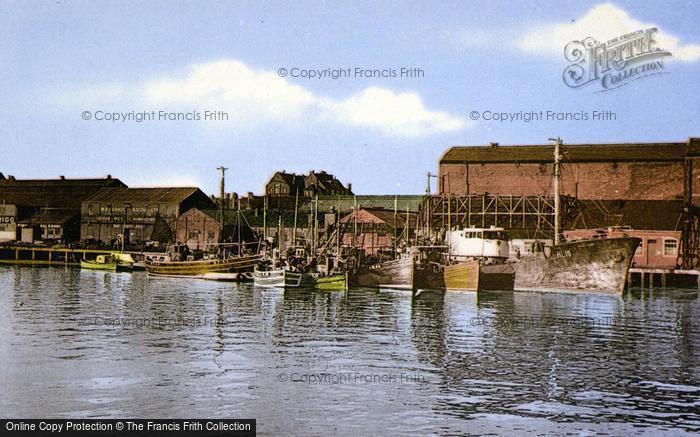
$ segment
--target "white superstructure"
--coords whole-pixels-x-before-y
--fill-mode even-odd
[[[449,254],[452,259],[465,260],[476,258],[497,261],[503,261],[509,257],[509,240],[508,236],[503,228],[492,227],[488,228],[480,228],[471,227],[447,231],[445,244],[449,247]]]

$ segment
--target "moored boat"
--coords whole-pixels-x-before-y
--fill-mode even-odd
[[[260,260],[262,256],[257,255],[248,255],[226,258],[219,258],[205,259],[190,261],[175,261],[167,260],[163,261],[146,258],[145,267],[149,275],[156,276],[187,277],[201,277],[206,274],[213,273],[235,273],[250,272]]]
[[[542,252],[526,256],[511,264],[516,271],[515,282],[516,288],[532,289],[573,290],[599,292],[620,293],[624,291],[628,272],[635,252],[641,241],[639,238],[631,237],[580,240],[560,243],[547,248],[550,253]]]
[[[348,273],[340,273],[338,274],[333,274],[326,276],[322,276],[316,277],[314,282],[314,286],[317,290],[326,291],[344,291],[348,289]]]
[[[627,236],[560,242],[560,205],[559,186],[561,153],[560,148],[563,142],[557,137],[554,152],[554,173],[553,177],[554,187],[554,244],[516,260],[513,266],[516,272],[515,284],[516,288],[528,288],[565,291],[570,290],[615,293],[622,293],[625,287],[628,273],[635,252],[641,241],[641,239]]]
[[[414,272],[414,289],[419,290],[470,291],[513,291],[515,272],[509,264],[484,264],[476,260],[448,264],[434,263],[426,266],[416,264]]]
[[[352,286],[379,288],[408,289],[410,291],[413,287],[413,280],[412,276],[413,268],[413,256],[409,253],[405,253],[395,260],[386,261],[376,265],[366,266],[358,268],[351,278],[351,282]]]
[[[131,254],[122,252],[113,252],[109,254],[115,261],[117,264],[117,270],[122,271],[131,271],[134,269],[135,261]]]
[[[109,271],[117,271],[117,267],[118,263],[114,257],[110,255],[97,255],[96,259],[94,260],[83,259],[79,262],[82,269],[96,270]]]
[[[504,229],[495,227],[485,228],[470,227],[461,229],[452,229],[447,232],[445,239],[447,253],[440,252],[440,247],[426,247],[421,255],[421,260],[414,266],[414,288],[451,291],[512,291],[514,287],[514,279],[515,273],[512,267],[506,263],[509,251],[509,238]]]
[[[307,273],[301,272],[296,272],[283,268],[266,270],[262,270],[255,267],[252,275],[254,284],[257,287],[270,288],[297,288],[305,286],[313,286],[313,277]]]

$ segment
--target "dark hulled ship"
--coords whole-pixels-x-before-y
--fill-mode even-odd
[[[537,289],[578,290],[615,293],[624,291],[627,275],[635,252],[641,241],[638,237],[621,237],[565,242],[550,247],[548,256],[543,252],[526,256],[511,264],[515,270],[515,289],[533,288]]]
[[[600,292],[624,292],[628,272],[635,252],[641,241],[637,238],[629,237],[602,238],[565,242],[559,243],[560,225],[560,198],[559,194],[560,162],[561,158],[560,149],[562,141],[557,137],[554,153],[554,173],[553,178],[555,207],[554,220],[554,245],[547,248],[548,252],[542,251],[526,256],[514,263],[516,288],[528,288],[562,290],[578,290]]]

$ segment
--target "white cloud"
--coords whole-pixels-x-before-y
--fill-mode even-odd
[[[426,108],[418,95],[411,93],[396,93],[392,91],[376,87],[370,87],[359,93],[341,101],[324,100],[321,105],[324,109],[325,114],[352,125],[377,128],[389,136],[421,136],[434,133],[454,131],[462,129],[466,126],[465,120],[451,115],[445,112],[430,111]]]
[[[162,106],[175,104],[194,106],[204,109],[226,110],[233,117],[239,118],[248,115],[258,117],[289,118],[301,115],[317,100],[312,93],[299,86],[291,84],[274,73],[253,70],[244,64],[234,60],[223,60],[214,62],[193,65],[184,76],[159,79],[148,82],[144,88],[144,98],[150,104]]]
[[[231,126],[266,127],[271,123],[329,121],[352,127],[375,129],[384,135],[398,137],[416,137],[464,129],[467,120],[444,112],[427,109],[419,95],[409,92],[399,93],[379,87],[369,87],[343,99],[336,99],[318,95],[301,86],[294,84],[272,72],[254,69],[236,60],[220,60],[213,62],[193,65],[183,73],[156,78],[130,87],[122,85],[106,85],[102,92],[93,87],[73,94],[74,98],[84,98],[89,95],[94,106],[98,106],[92,97],[101,98],[101,104],[132,101],[137,110],[165,109],[200,110],[220,110],[228,112],[231,123],[217,123],[216,127]]]
[[[700,44],[682,44],[678,38],[663,31],[658,25],[642,22],[631,17],[628,12],[610,3],[597,5],[590,10],[581,18],[571,23],[549,23],[529,29],[518,43],[518,47],[526,53],[562,56],[565,45],[569,42],[590,37],[602,42],[606,41],[624,34],[656,26],[659,30],[655,36],[658,46],[673,53],[672,59],[689,62],[700,59]]]

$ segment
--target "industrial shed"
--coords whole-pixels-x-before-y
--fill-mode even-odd
[[[132,244],[143,244],[148,241],[167,239],[171,239],[176,230],[177,217],[192,208],[211,209],[216,207],[209,197],[197,187],[167,187],[165,188],[104,188],[81,203],[81,240],[90,240],[110,244],[118,240],[124,230],[125,242]],[[165,223],[171,232],[169,236],[167,232],[158,231],[158,236],[154,235],[154,228],[158,228],[157,223]]]
[[[76,241],[80,238],[80,214],[81,202],[104,188],[127,187],[122,182],[109,176],[105,178],[71,179],[62,176],[56,179],[17,179],[12,176],[4,176],[0,172],[0,207],[0,240],[5,241],[19,240],[32,243],[36,240],[53,240],[65,242]]]

